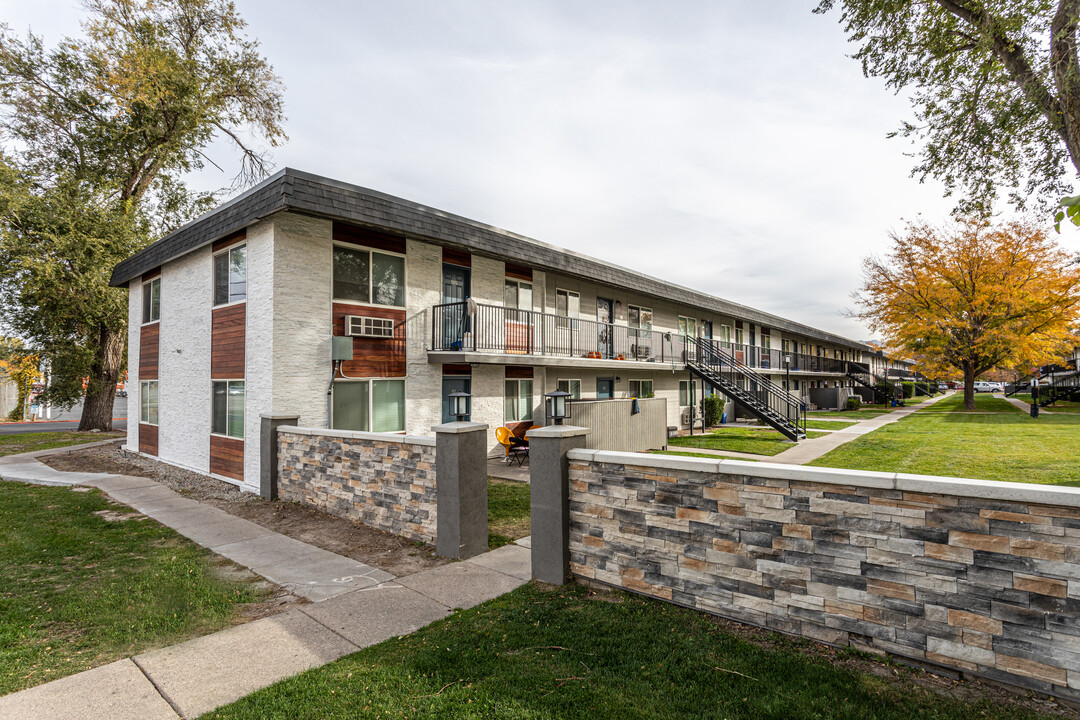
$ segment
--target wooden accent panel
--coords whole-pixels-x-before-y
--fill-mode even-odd
[[[505,375],[506,379],[532,379],[534,375],[532,367],[506,366],[506,370]]]
[[[210,435],[210,472],[216,474],[238,480],[243,480],[244,454],[244,441],[239,439],[214,435]]]
[[[739,320],[735,320],[734,323],[734,327],[737,329],[743,329],[743,321]]]
[[[468,364],[443,364],[442,369],[443,375],[452,375],[456,376],[471,375],[472,366]]]
[[[464,267],[471,267],[471,254],[466,251],[443,247],[443,263]]]
[[[761,335],[765,336],[769,336],[770,334],[770,328],[765,327],[761,327],[760,329]]]
[[[150,280],[161,275],[161,270],[160,265],[159,267],[149,271],[143,274],[141,278],[142,282],[145,282]]]
[[[522,422],[512,422],[506,423],[506,427],[510,430],[512,435],[521,438],[523,438],[526,432],[537,423],[530,421],[524,421]]]
[[[506,263],[505,268],[506,276],[517,279],[532,281],[533,277],[533,273],[532,268],[511,263]]]
[[[243,379],[245,375],[245,361],[246,303],[240,303],[235,305],[214,309],[212,319],[211,374],[212,379]]]
[[[333,303],[333,335],[344,336],[344,317],[349,314],[392,319],[395,324],[395,338],[389,339],[353,338],[353,350],[354,360],[341,363],[341,371],[343,375],[351,377],[403,377],[407,375],[406,362],[406,311],[401,309],[360,306],[344,303]]]
[[[140,326],[139,380],[158,380],[159,364],[159,321],[151,324]]]
[[[158,426],[142,423],[138,423],[138,442],[140,452],[156,456],[158,455]]]
[[[229,246],[246,240],[246,227],[214,242],[211,250],[216,253],[218,251]]]
[[[406,254],[406,240],[402,237],[390,235],[372,230],[335,221],[333,222],[332,235],[333,240],[352,243],[375,249],[379,249],[402,254]]]

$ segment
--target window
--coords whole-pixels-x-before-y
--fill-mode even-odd
[[[580,295],[576,292],[558,289],[556,291],[556,315],[562,317],[575,319],[580,316]],[[557,327],[567,328],[571,323],[566,323],[566,321],[558,321]],[[574,329],[577,329],[579,323],[572,323]]]
[[[338,300],[404,308],[405,257],[346,246],[333,246],[333,297]]]
[[[245,383],[241,380],[236,381],[213,381],[212,420],[212,433],[240,439],[244,439]]]
[[[735,344],[742,345],[744,337],[743,333],[744,333],[743,329],[739,328],[735,328]]]
[[[532,284],[529,282],[507,279],[505,282],[504,306],[508,308],[527,310],[533,310],[532,289]]]
[[[731,343],[731,327],[728,325],[721,325],[721,342],[726,343]]]
[[[786,353],[791,352],[791,341],[788,339],[782,339],[782,351]]]
[[[761,347],[767,350],[771,348],[771,339],[769,335],[762,335],[761,340]]]
[[[685,338],[696,338],[696,319],[680,316],[679,315],[678,322],[679,336]]]
[[[246,299],[246,245],[241,245],[221,252],[214,256],[214,305],[220,305],[240,301]]]
[[[394,379],[380,380],[339,380],[334,382],[332,416],[333,427],[339,429],[380,432],[403,432],[405,428],[405,381]]]
[[[143,304],[142,321],[144,324],[160,320],[160,276],[142,285],[142,296]]]
[[[560,379],[557,383],[557,389],[569,393],[573,400],[581,399],[581,380],[568,380]]]
[[[629,382],[629,396],[635,398],[654,398],[653,385],[653,380],[637,380],[631,379]]]
[[[523,421],[532,421],[532,379],[507,379],[505,383],[504,413],[506,422]]]
[[[628,305],[628,327],[644,330],[651,330],[653,321],[653,312],[651,308],[639,307],[640,306]]]
[[[158,424],[158,380],[140,381],[140,422],[154,425]]]
[[[691,382],[683,380],[679,384],[679,405],[683,407],[691,406]]]

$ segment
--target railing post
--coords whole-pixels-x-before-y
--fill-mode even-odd
[[[442,556],[461,560],[488,551],[487,489],[486,424],[467,422],[453,422],[432,427],[436,437],[436,501],[437,515],[436,552]]]
[[[533,579],[556,585],[564,585],[569,575],[569,461],[566,454],[572,449],[584,447],[588,428],[557,425],[530,430],[531,561]]]

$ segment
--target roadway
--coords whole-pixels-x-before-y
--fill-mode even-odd
[[[80,402],[78,405],[66,410],[55,409],[52,414],[53,419],[34,422],[6,423],[0,423],[0,435],[9,435],[33,432],[66,431],[73,431],[78,429],[79,419],[81,415],[82,406]],[[113,424],[113,430],[126,430],[127,424],[127,398],[117,397],[114,402],[113,413],[114,417]]]

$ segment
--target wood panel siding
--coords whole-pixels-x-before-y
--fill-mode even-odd
[[[160,265],[159,267],[149,271],[143,274],[141,280],[145,282],[150,280],[161,275],[161,270]]]
[[[532,379],[534,375],[532,367],[506,366],[505,371],[505,375],[506,379]]]
[[[139,363],[138,380],[156,380],[159,376],[159,322],[141,326],[140,331]]]
[[[443,247],[443,263],[464,267],[471,267],[471,254],[466,251]]]
[[[244,441],[239,439],[215,435],[210,436],[210,473],[219,475],[237,480],[243,480],[244,470]]]
[[[229,246],[246,240],[246,228],[235,232],[218,240],[213,243],[212,250],[215,253]]]
[[[138,441],[139,451],[146,454],[158,456],[158,426],[139,422],[138,427]]]
[[[460,376],[472,375],[472,367],[468,364],[444,364],[442,367],[443,375]]]
[[[243,379],[245,375],[246,302],[214,309],[212,315],[211,379]]]
[[[341,366],[341,374],[351,377],[403,377],[407,374],[406,363],[406,312],[401,309],[360,306],[344,303],[333,303],[333,335],[344,336],[344,319],[346,315],[357,315],[392,319],[395,324],[394,339],[353,338],[353,360],[343,362]]]
[[[511,263],[506,263],[505,268],[506,276],[517,279],[532,281],[533,277],[533,273],[532,268]]]
[[[332,240],[361,245],[365,247],[402,254],[406,254],[406,240],[402,237],[391,235],[361,227],[334,221],[332,229]]]

